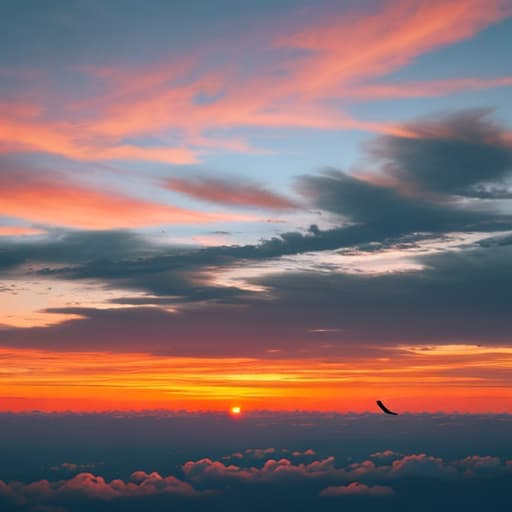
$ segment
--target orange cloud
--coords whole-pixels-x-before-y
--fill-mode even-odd
[[[512,86],[512,76],[492,79],[470,78],[466,78],[420,82],[407,82],[395,84],[384,84],[362,85],[357,88],[347,88],[344,95],[355,98],[366,99],[412,98],[426,96],[440,96],[464,90],[477,90],[489,88],[495,88]]]
[[[251,207],[258,207],[277,210],[284,210],[297,208],[297,205],[289,199],[269,191],[253,183],[236,182],[225,180],[209,178],[198,178],[194,179],[181,179],[175,178],[169,179],[166,183],[166,187],[171,190],[191,196],[195,198],[222,204]]]
[[[46,111],[42,106],[18,105],[2,108],[5,114],[0,122],[0,134],[4,151],[31,150],[51,152],[80,160],[135,159],[180,164],[196,163],[205,150],[220,148],[236,151],[253,151],[245,140],[218,138],[207,135],[208,130],[248,126],[277,127],[304,127],[322,129],[355,129],[406,135],[407,131],[395,124],[357,120],[340,110],[350,101],[383,98],[447,94],[460,90],[511,85],[511,77],[487,79],[472,78],[412,84],[390,85],[375,83],[378,79],[406,65],[419,55],[469,38],[491,24],[512,14],[512,7],[507,0],[445,0],[415,1],[397,0],[385,3],[376,13],[358,11],[342,13],[331,12],[315,19],[305,28],[292,27],[288,22],[281,25],[282,35],[267,35],[270,42],[262,45],[263,50],[273,49],[277,61],[256,64],[248,75],[245,64],[248,48],[255,41],[241,40],[230,64],[211,71],[207,65],[212,53],[233,43],[226,39],[202,51],[191,49],[187,59],[176,59],[132,69],[120,68],[88,68],[83,70],[102,84],[103,93],[64,105],[60,113]],[[155,133],[165,140],[170,133],[181,142],[176,146],[144,147],[124,143],[123,137]],[[303,54],[292,59],[286,57],[288,49],[304,50]],[[337,99],[339,108],[335,109],[325,100]]]
[[[314,94],[316,90],[324,93],[332,87],[344,83],[350,83],[387,74],[407,64],[416,56],[436,48],[469,38],[490,24],[512,14],[512,7],[507,0],[456,0],[448,3],[442,0],[420,1],[397,0],[386,4],[382,10],[374,14],[329,16],[323,23],[283,37],[276,42],[278,46],[306,49],[314,52],[306,60],[306,64],[300,61],[291,67],[303,93]]]
[[[220,126],[242,126],[247,125],[331,128],[356,128],[374,131],[392,131],[386,124],[360,122],[321,104],[329,96],[344,97],[346,91],[357,91],[365,80],[374,79],[404,66],[416,56],[436,48],[468,38],[487,26],[512,13],[511,5],[503,0],[460,0],[448,3],[440,0],[425,2],[406,2],[399,0],[387,4],[376,14],[343,14],[326,17],[301,32],[286,28],[291,34],[274,39],[273,46],[307,49],[313,52],[304,57],[255,70],[256,74],[240,81],[239,72],[235,65],[207,74],[180,87],[170,88],[152,83],[153,94],[134,97],[130,94],[108,108],[106,114],[96,125],[99,131],[109,134],[143,133],[157,128],[175,126],[185,131],[186,136],[197,135],[205,129]],[[193,100],[195,96],[206,91],[219,94],[219,98],[204,105],[195,104]],[[474,78],[450,84],[451,90],[475,86]],[[480,82],[478,86],[509,85],[507,78]],[[244,51],[240,50],[238,56],[242,60]],[[276,73],[276,67],[287,73]]]
[[[0,226],[0,236],[15,236],[32,235],[41,234],[45,232],[44,230],[37,228],[30,227],[26,226]]]
[[[201,212],[158,203],[127,196],[65,181],[56,177],[44,176],[40,173],[30,177],[26,172],[19,175],[14,172],[9,175],[5,174],[0,177],[0,215],[14,217],[44,224],[85,229],[109,229],[166,224],[191,224],[230,220],[252,220],[247,216]]]
[[[190,164],[198,161],[194,152],[188,148],[156,147],[141,147],[119,144],[115,140],[109,145],[104,142],[98,144],[98,134],[83,126],[67,123],[44,122],[40,120],[8,118],[0,119],[0,136],[3,152],[12,151],[38,151],[56,154],[82,161],[117,160],[137,160],[156,161],[174,164]]]

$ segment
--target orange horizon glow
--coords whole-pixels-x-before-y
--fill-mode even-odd
[[[512,367],[511,349],[496,347],[458,346],[446,345],[430,351],[419,348],[404,348],[404,353],[397,352],[396,361],[385,358],[371,360],[357,359],[341,360],[308,359],[205,358],[156,356],[150,354],[63,352],[56,352],[28,349],[0,349],[0,410],[16,412],[38,410],[47,412],[136,411],[155,409],[201,411],[231,411],[243,401],[245,413],[256,410],[285,411],[301,410],[343,412],[377,412],[374,400],[381,399],[400,412],[464,412],[469,413],[512,412],[512,386],[503,378],[492,376],[497,369],[506,370]],[[480,377],[474,377],[475,369],[479,370]]]

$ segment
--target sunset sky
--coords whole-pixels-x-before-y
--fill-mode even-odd
[[[375,399],[381,399],[397,410],[413,412],[512,413],[512,2],[508,0],[283,0],[187,2],[124,0],[6,0],[0,13],[0,411],[140,411],[149,409],[203,411],[294,411],[375,412]]]
[[[433,512],[509,511],[512,468],[512,0],[2,0],[0,7],[0,512]]]

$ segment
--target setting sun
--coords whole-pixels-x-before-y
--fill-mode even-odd
[[[232,406],[230,410],[231,414],[235,416],[239,416],[241,413],[241,407],[237,406]]]

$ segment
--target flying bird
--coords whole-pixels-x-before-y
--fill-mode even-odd
[[[399,414],[390,410],[379,400],[376,401],[376,402],[380,409],[385,413],[391,415],[397,415]]]

